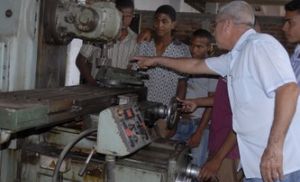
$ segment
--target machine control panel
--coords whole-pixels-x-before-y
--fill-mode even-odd
[[[140,111],[137,105],[127,104],[123,105],[120,105],[108,108],[104,110],[99,114],[98,125],[97,144],[96,148],[97,152],[104,154],[119,156],[124,156],[132,153],[146,145],[150,143],[151,139],[146,127],[144,120]]]

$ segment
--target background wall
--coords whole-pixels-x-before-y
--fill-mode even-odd
[[[176,37],[181,40],[186,41],[193,31],[199,28],[203,28],[212,32],[212,25],[215,16],[213,14],[209,14],[189,13],[181,12],[177,14],[177,16]],[[283,24],[283,17],[261,16],[257,16],[259,24],[260,22],[262,32],[267,33],[272,35],[276,38],[287,48],[288,52],[292,51],[295,45],[287,44],[285,40],[284,35],[281,29]],[[140,13],[141,21],[140,28],[142,29],[148,27],[152,28],[153,17],[154,11],[138,11],[139,15]]]
[[[199,12],[187,4],[182,0],[135,0],[134,2],[136,11],[137,10],[148,10],[153,11],[157,9],[160,6],[164,4],[167,4],[172,6],[178,12]]]

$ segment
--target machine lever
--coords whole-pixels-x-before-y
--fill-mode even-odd
[[[84,166],[83,167],[79,172],[78,174],[79,176],[83,176],[85,173],[88,165],[92,157],[95,152],[96,149],[93,147],[88,157],[85,162]]]

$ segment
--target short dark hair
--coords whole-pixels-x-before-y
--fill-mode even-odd
[[[300,14],[300,1],[298,0],[293,0],[289,2],[290,3],[285,4],[285,10],[288,11],[298,11]]]
[[[116,5],[116,8],[119,10],[126,8],[129,8],[134,9],[134,4],[132,0],[117,0],[115,1]]]
[[[207,38],[210,44],[211,43],[214,41],[214,38],[210,32],[204,29],[197,29],[197,30],[193,32],[192,37],[192,38],[196,37],[203,38]]]
[[[176,12],[174,8],[172,6],[168,5],[163,5],[159,7],[155,12],[155,16],[157,16],[159,14],[165,14],[169,16],[172,21],[176,21]]]

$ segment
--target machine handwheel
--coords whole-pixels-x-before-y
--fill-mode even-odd
[[[167,127],[168,129],[172,129],[176,127],[178,122],[179,116],[178,109],[177,111],[178,105],[178,101],[177,103],[176,97],[173,97],[170,101],[168,106],[167,109],[167,117],[166,115]]]

